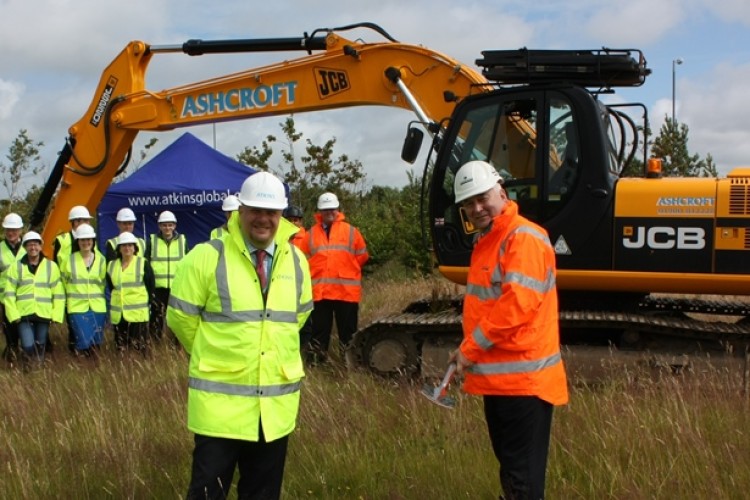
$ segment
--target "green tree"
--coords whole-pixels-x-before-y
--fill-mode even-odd
[[[22,190],[22,182],[39,174],[42,168],[38,163],[40,159],[39,148],[43,146],[43,141],[36,142],[29,137],[26,129],[21,129],[18,135],[13,141],[6,156],[9,163],[0,163],[0,176],[7,195],[7,210],[13,210],[14,204],[26,198],[25,194]]]
[[[354,202],[362,192],[361,187],[364,183],[366,176],[363,165],[359,160],[353,159],[344,154],[337,156],[334,151],[336,137],[331,138],[320,145],[314,143],[309,139],[305,139],[303,153],[298,154],[299,144],[304,134],[297,129],[292,115],[279,124],[283,134],[281,140],[269,134],[260,146],[247,147],[236,156],[236,160],[260,170],[271,171],[280,177],[289,186],[292,198],[291,202],[302,207],[308,213],[314,212],[314,201],[319,194],[329,190],[334,191],[345,205],[350,201]],[[270,162],[274,153],[273,144],[278,142],[282,144],[280,164],[275,168],[271,167]]]
[[[703,177],[712,177],[714,178],[719,176],[717,167],[713,159],[712,154],[708,153],[705,159],[705,163],[703,171],[701,175]]]
[[[273,154],[273,150],[270,143],[275,142],[276,138],[272,135],[268,135],[266,139],[262,141],[261,147],[253,146],[247,146],[235,157],[240,162],[259,170],[266,171],[270,170],[269,164],[268,162]]]
[[[651,154],[656,157],[661,158],[663,162],[662,169],[664,176],[681,177],[707,177],[716,173],[716,168],[710,153],[705,160],[701,160],[698,154],[690,154],[688,148],[688,135],[689,129],[686,124],[678,124],[669,117],[665,117],[665,121],[660,130],[659,136],[654,140],[651,149]]]

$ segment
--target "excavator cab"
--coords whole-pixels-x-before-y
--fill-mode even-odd
[[[492,92],[467,97],[459,103],[442,137],[437,139],[440,146],[433,173],[430,196],[430,227],[441,271],[450,278],[460,280],[460,269],[468,265],[475,230],[454,202],[453,183],[455,174],[466,161],[485,160],[495,167],[504,180],[503,185],[509,197],[517,203],[522,214],[547,228],[558,255],[558,266],[562,268],[589,269],[612,269],[612,227],[615,186],[621,166],[610,123],[612,113],[585,86],[606,86],[606,80],[616,74],[619,84],[640,82],[645,69],[638,61],[619,51],[613,54],[564,51],[538,51],[545,66],[552,69],[555,75],[537,74],[537,64],[528,50],[484,52],[485,58],[476,62],[485,68],[485,76],[512,80],[513,86],[499,87]],[[582,63],[582,59],[601,68],[592,68],[587,81],[576,72],[570,82],[558,81],[568,64]],[[601,70],[612,57],[618,63],[617,69]],[[618,73],[624,68],[631,72],[628,76]],[[522,71],[518,69],[519,60],[525,64]],[[517,85],[522,76],[527,80]]]

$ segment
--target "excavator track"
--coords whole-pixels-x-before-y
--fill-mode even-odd
[[[596,308],[580,309],[563,309],[559,312],[562,344],[571,346],[583,345],[616,346],[619,350],[679,355],[702,353],[743,353],[750,344],[750,304],[728,300],[710,300],[658,297],[649,296],[638,301],[636,310],[622,311],[622,302],[617,310],[610,308],[615,303],[599,299]],[[423,300],[412,303],[402,312],[381,318],[356,333],[348,357],[349,361],[382,375],[411,374],[427,377],[438,376],[444,371],[450,352],[458,346],[461,340],[461,297],[436,302]],[[713,315],[707,319],[697,319],[689,314]]]

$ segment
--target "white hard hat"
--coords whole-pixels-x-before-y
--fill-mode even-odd
[[[72,208],[69,213],[69,221],[80,219],[92,219],[88,209],[84,206],[79,205]]]
[[[173,212],[169,211],[164,211],[159,214],[157,223],[166,223],[168,222],[177,223],[177,220]]]
[[[76,240],[83,239],[96,239],[96,234],[94,228],[89,224],[84,223],[77,227],[73,234]]]
[[[336,195],[330,192],[326,192],[319,196],[317,203],[317,209],[320,210],[336,209],[340,207],[339,201]]]
[[[23,222],[21,216],[15,213],[8,213],[4,218],[2,223],[2,227],[6,229],[21,229],[23,226]]]
[[[495,184],[502,183],[503,180],[497,171],[488,163],[484,161],[469,161],[459,168],[455,178],[454,185],[455,202],[459,203],[473,196],[489,191]]]
[[[39,241],[40,244],[44,243],[43,242],[41,235],[38,233],[33,231],[29,231],[23,236],[22,241],[22,245],[25,246],[27,242],[32,241]]]
[[[234,195],[229,195],[223,200],[222,207],[223,212],[230,212],[238,210],[240,205],[239,199]]]
[[[137,239],[132,233],[128,232],[123,232],[118,236],[117,241],[118,246],[125,244],[132,244],[137,246]]]
[[[128,208],[123,208],[118,211],[116,218],[116,222],[135,222],[137,219],[135,214],[132,209]]]
[[[251,175],[243,182],[238,199],[241,204],[249,207],[270,209],[275,210],[284,210],[287,206],[287,201],[286,194],[283,183],[277,177],[270,173],[262,171]]]

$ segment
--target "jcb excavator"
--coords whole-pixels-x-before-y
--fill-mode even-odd
[[[650,72],[639,50],[553,51],[486,51],[477,62],[482,74],[450,58],[424,47],[399,43],[378,26],[367,23],[317,31],[299,38],[212,41],[192,40],[177,46],[156,46],[137,41],[130,43],[104,71],[89,109],[69,130],[69,136],[32,216],[33,227],[41,224],[53,195],[56,199],[42,232],[47,246],[64,227],[70,207],[81,204],[94,211],[114,176],[126,163],[133,140],[140,130],[164,130],[206,123],[361,105],[383,105],[410,109],[433,136],[431,150],[438,153],[425,168],[428,225],[440,273],[457,284],[465,283],[474,229],[453,201],[453,176],[463,162],[480,159],[492,163],[502,175],[509,197],[517,201],[523,214],[546,227],[557,252],[561,324],[572,340],[578,336],[627,347],[657,348],[661,343],[742,347],[750,337],[750,322],[699,322],[684,313],[705,313],[747,317],[749,307],[741,301],[696,299],[695,294],[742,295],[750,294],[750,169],[736,169],[725,179],[661,177],[655,168],[642,178],[622,178],[618,175],[635,156],[640,135],[636,125],[618,106],[603,104],[597,97],[619,86],[641,86]],[[443,367],[448,351],[460,341],[460,297],[413,302],[401,313],[377,320],[356,333],[349,358],[379,373],[409,372],[436,373]],[[190,54],[295,50],[309,52],[303,57],[158,92],[145,90],[145,71],[153,55],[174,52]],[[370,28],[386,40],[372,44],[347,40],[338,33],[353,28]],[[412,128],[404,145],[403,158],[413,162],[422,131]]]

